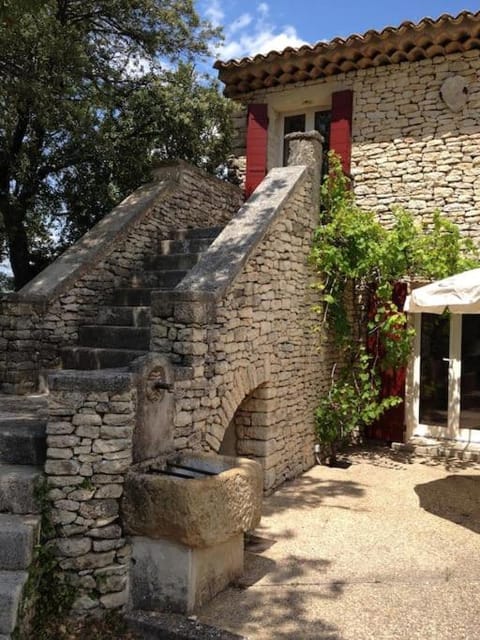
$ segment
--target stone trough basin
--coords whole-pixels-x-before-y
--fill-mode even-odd
[[[126,478],[122,508],[125,532],[133,539],[133,562],[131,580],[133,607],[145,609],[190,613],[210,599],[243,573],[243,541],[244,533],[255,528],[261,519],[263,477],[261,465],[249,459],[207,454],[176,454],[169,457],[142,463],[132,468]]]

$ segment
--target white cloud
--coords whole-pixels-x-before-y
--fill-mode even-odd
[[[214,26],[218,26],[222,24],[225,16],[223,9],[222,9],[220,0],[209,0],[204,12],[207,19],[211,21]]]
[[[289,25],[278,26],[272,23],[270,16],[270,6],[265,2],[261,2],[257,7],[255,17],[248,13],[244,13],[227,26],[225,43],[219,48],[218,57],[224,61],[234,58],[240,58],[246,56],[250,56],[261,53],[265,54],[273,50],[281,50],[289,46],[298,47],[306,42],[298,36],[295,26]]]
[[[269,7],[267,3],[266,2],[262,2],[258,5],[257,10],[259,14],[260,14],[262,18],[266,18],[269,13]]]
[[[227,37],[241,30],[250,25],[253,20],[252,16],[248,13],[244,13],[233,21],[227,28]]]

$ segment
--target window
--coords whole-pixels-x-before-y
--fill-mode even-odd
[[[316,130],[320,132],[324,139],[323,158],[323,163],[322,172],[325,173],[327,169],[327,155],[329,148],[330,129],[331,117],[331,111],[324,110],[322,111],[311,111],[307,113],[285,116],[284,120],[283,137],[283,166],[287,165],[287,153],[288,151],[285,136],[290,133]]]

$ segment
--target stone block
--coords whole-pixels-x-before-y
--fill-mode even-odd
[[[119,506],[117,501],[113,499],[93,499],[89,501],[82,503],[79,508],[79,512],[81,516],[89,519],[106,518],[118,515]]]
[[[100,597],[100,601],[105,609],[113,609],[120,608],[128,604],[129,598],[129,593],[128,589],[124,589],[124,590],[112,593],[106,594]]]
[[[45,473],[49,475],[59,476],[70,475],[74,476],[78,474],[80,469],[80,463],[75,460],[47,460],[45,464]]]
[[[109,551],[111,552],[99,553],[91,552],[77,557],[60,560],[60,567],[64,570],[72,570],[79,571],[104,567],[111,564],[115,556],[115,551]]]
[[[131,576],[132,603],[134,608],[153,611],[171,611],[188,614],[200,607],[211,599],[232,581],[239,578],[243,572],[243,534],[239,534],[228,540],[211,547],[200,549],[193,549],[172,540],[163,539],[153,540],[143,537],[133,537],[133,564]]]
[[[55,543],[58,555],[65,557],[75,557],[83,555],[89,552],[92,547],[92,542],[90,538],[85,537],[80,537],[58,538]]]

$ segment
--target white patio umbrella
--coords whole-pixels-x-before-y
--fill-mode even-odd
[[[452,313],[461,314],[471,314],[480,313],[480,269],[473,269],[429,284],[414,290],[407,298],[404,306],[404,310],[411,313],[428,313],[441,314],[448,308]]]

